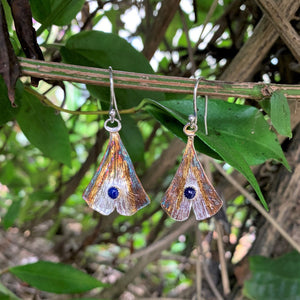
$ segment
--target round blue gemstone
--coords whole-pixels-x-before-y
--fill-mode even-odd
[[[192,199],[194,198],[196,194],[196,190],[192,187],[189,187],[185,188],[184,192],[184,196],[188,199]]]
[[[110,198],[115,199],[119,196],[119,192],[117,188],[115,187],[110,187],[108,190],[108,195]]]

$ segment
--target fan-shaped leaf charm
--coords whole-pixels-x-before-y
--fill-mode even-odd
[[[119,214],[127,216],[132,215],[145,206],[150,203],[149,198],[143,188],[136,174],[131,160],[119,136],[118,132],[110,132],[110,140],[104,156],[95,175],[84,192],[83,197],[90,207],[104,215],[108,215],[113,212],[115,208]]]
[[[223,203],[222,199],[219,196],[205,174],[202,166],[197,156],[194,146],[194,137],[189,135],[187,144],[182,161],[161,203],[162,207],[170,217],[178,221],[185,221],[189,216],[192,207],[197,220],[202,220],[210,217],[217,213]]]

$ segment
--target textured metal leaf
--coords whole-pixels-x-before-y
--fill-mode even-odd
[[[132,215],[142,208],[150,203],[149,198],[143,188],[136,174],[130,158],[117,132],[112,132],[110,135],[110,140],[104,156],[96,173],[88,186],[84,192],[83,197],[90,207],[104,215],[108,215],[116,209],[119,214],[128,216]],[[117,196],[112,197],[110,194],[111,189],[117,189]]]

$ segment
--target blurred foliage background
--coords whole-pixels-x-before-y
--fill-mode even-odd
[[[131,217],[116,215],[102,216],[90,209],[82,198],[82,194],[96,170],[107,144],[107,134],[102,126],[108,116],[60,113],[41,102],[45,96],[54,104],[76,112],[106,110],[109,104],[109,88],[66,82],[47,81],[22,77],[16,84],[15,96],[16,108],[11,107],[5,81],[0,78],[0,275],[0,299],[279,299],[300,299],[299,253],[292,252],[292,247],[227,179],[219,173],[206,155],[199,156],[224,202],[224,207],[213,219],[197,223],[192,216],[185,222],[179,224],[167,217],[160,207],[160,202],[178,167],[184,147],[182,127],[191,111],[191,96],[136,90],[115,89],[119,109],[133,108],[145,100],[144,108],[133,114],[123,114],[121,136],[145,189],[151,198],[151,204]],[[17,56],[103,68],[111,66],[116,70],[184,77],[199,76],[209,80],[249,81],[295,85],[299,83],[299,63],[272,24],[255,1],[225,0],[139,1],[29,0],[39,49],[27,54],[21,39],[16,32],[19,23],[23,26],[32,17],[21,10],[16,12],[17,1],[1,1],[5,17],[10,41]],[[299,103],[295,100],[287,101],[283,94],[273,96],[281,105],[273,106],[269,98],[261,102],[232,96],[224,101],[209,99],[209,137],[204,137],[201,111],[197,149],[215,158],[220,166],[259,201],[265,200],[276,223],[286,230],[295,243],[300,243],[299,203],[300,155]],[[286,0],[280,3],[280,9],[296,31],[300,29],[298,1]],[[13,20],[12,11],[21,15]],[[200,111],[204,102],[199,98]],[[24,5],[29,2],[21,0],[19,4]],[[29,36],[30,30],[22,36]]]

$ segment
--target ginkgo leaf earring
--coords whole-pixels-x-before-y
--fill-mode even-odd
[[[131,160],[122,142],[118,132],[121,128],[120,116],[118,112],[114,91],[112,70],[110,66],[110,78],[111,104],[109,114],[109,118],[104,122],[104,127],[110,134],[109,143],[98,169],[83,194],[83,198],[91,208],[104,215],[108,215],[116,209],[119,214],[127,216],[132,215],[142,208],[150,203],[149,198],[143,188],[136,174]],[[109,126],[108,122],[118,124],[114,127]],[[115,117],[117,113],[118,118]]]
[[[216,214],[221,207],[223,202],[208,179],[198,158],[194,146],[194,136],[198,129],[197,124],[197,109],[196,104],[198,83],[199,85],[199,78],[196,82],[194,90],[194,115],[189,115],[189,122],[184,126],[183,131],[188,137],[187,145],[183,157],[182,161],[174,177],[161,202],[162,207],[170,217],[178,221],[183,221],[188,218],[192,207],[197,220],[201,220],[206,219]],[[207,135],[206,117],[207,115],[207,99],[206,97],[205,122],[205,130]]]

